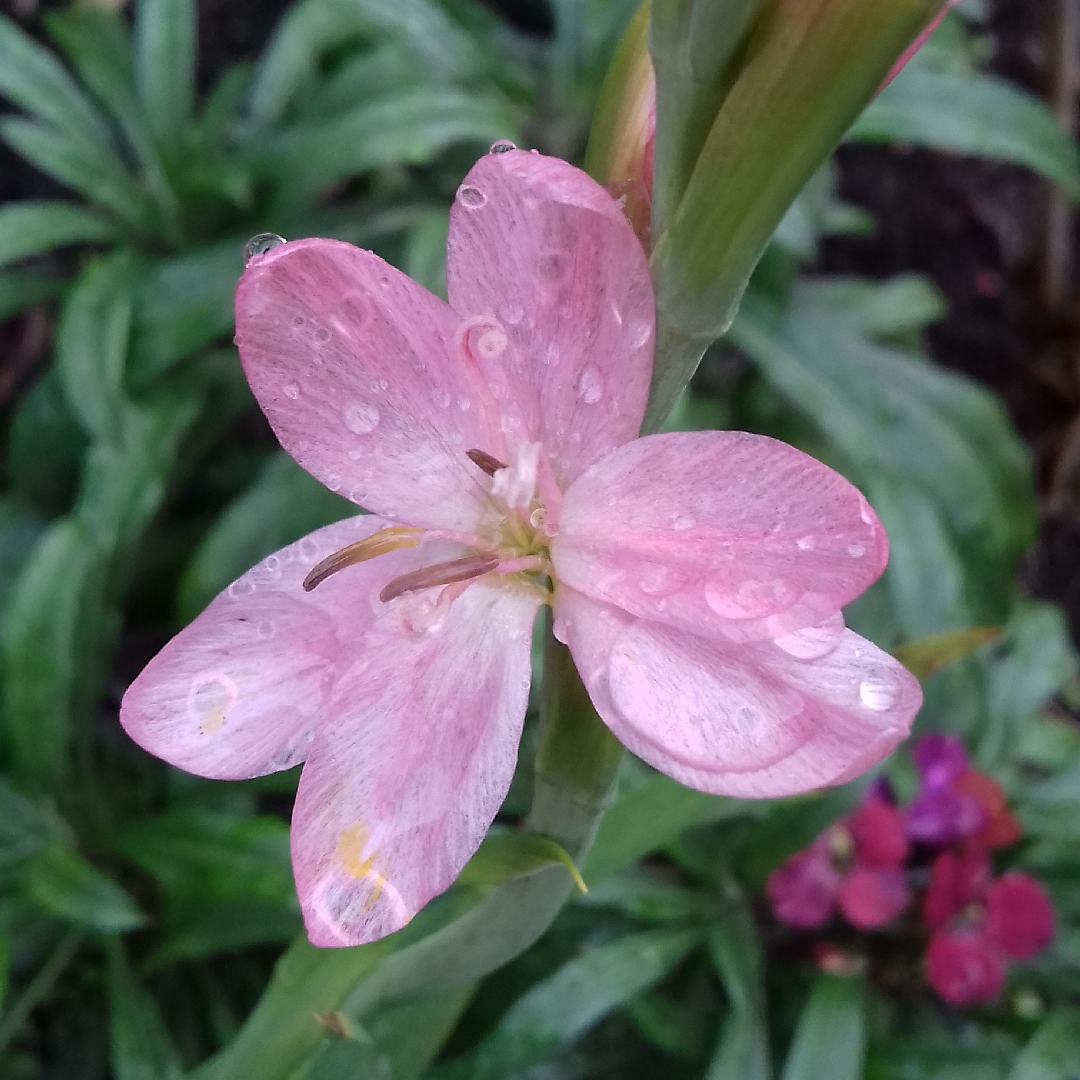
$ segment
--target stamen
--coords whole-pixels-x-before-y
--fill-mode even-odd
[[[467,452],[467,456],[484,472],[490,476],[494,476],[496,472],[507,467],[506,465],[491,455],[479,449],[472,449]]]
[[[407,593],[442,585],[473,579],[495,570],[501,564],[498,555],[473,555],[438,564],[405,574],[391,581],[380,593],[380,599],[384,602],[388,602]]]
[[[308,573],[302,584],[305,591],[311,591],[329,577],[346,567],[366,561],[396,550],[419,546],[422,530],[405,527],[391,527],[377,532],[366,539],[347,546],[322,560]]]

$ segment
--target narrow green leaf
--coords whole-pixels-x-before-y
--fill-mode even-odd
[[[645,871],[635,868],[606,878],[589,889],[588,893],[578,898],[578,902],[588,907],[616,909],[635,919],[660,922],[693,920],[704,915],[708,900],[702,893],[659,878]]]
[[[1054,1011],[1043,1023],[1018,1057],[1010,1074],[1009,1080],[1073,1080],[1080,1065],[1080,1010],[1073,1007],[1063,1006]]]
[[[97,440],[114,443],[122,438],[122,426],[124,369],[132,316],[132,292],[137,263],[130,253],[122,251],[92,262],[72,289],[63,308],[57,330],[56,364],[69,404],[88,435]]]
[[[0,274],[0,323],[21,312],[26,308],[43,301],[53,299],[61,294],[67,283],[60,277],[26,271],[8,271]]]
[[[356,513],[355,505],[329,491],[298,466],[285,453],[276,453],[270,458],[255,482],[226,509],[198,547],[181,580],[178,605],[180,622],[186,623],[195,617],[216,595],[263,558],[323,526]]]
[[[43,172],[111,212],[121,221],[135,229],[145,228],[151,219],[146,194],[117,156],[105,146],[97,144],[87,146],[74,139],[65,131],[19,117],[5,117],[0,120],[0,135],[9,146]]]
[[[620,794],[604,818],[584,868],[584,878],[591,885],[626,867],[675,838],[685,829],[754,812],[754,804],[705,794],[685,787],[658,772]]]
[[[107,940],[111,1061],[115,1080],[179,1080],[181,1073],[176,1054],[164,1025],[156,1002],[147,990],[137,982],[127,960],[123,940],[113,937]]]
[[[568,1047],[611,1011],[661,980],[701,941],[698,932],[689,930],[655,930],[629,936],[615,942],[586,951],[533,988],[511,1006],[494,1031],[468,1058],[445,1069],[447,1077],[467,1077],[471,1080],[494,1080],[537,1064]]]
[[[1060,126],[1049,108],[1032,94],[1004,80],[983,73],[934,71],[913,63],[871,104],[848,131],[847,139],[865,142],[899,142],[975,156],[994,158],[1027,167],[1062,185],[1075,199],[1080,200],[1080,151],[1071,137]]]
[[[843,977],[823,973],[818,976],[809,999],[800,1016],[794,1039],[782,1075],[782,1080],[820,1080],[823,1076],[835,1080],[862,1080],[866,1048],[865,986],[861,977]]]
[[[937,635],[902,644],[893,650],[893,655],[920,680],[926,679],[935,672],[956,662],[985,644],[1001,637],[1001,628],[983,627]]]
[[[84,145],[100,144],[108,147],[110,137],[107,125],[64,68],[49,51],[21,30],[8,17],[0,16],[0,94],[32,115],[63,131]]]
[[[134,34],[134,71],[137,96],[151,133],[161,147],[174,155],[183,149],[185,132],[191,122],[195,71],[195,9],[192,0],[139,0],[136,10]]]
[[[459,878],[463,885],[497,885],[515,877],[527,876],[551,866],[563,865],[582,894],[588,891],[577,867],[565,849],[552,839],[535,833],[501,831],[488,833],[474,857],[466,864]]]
[[[44,523],[38,515],[15,499],[7,496],[0,496],[0,643],[3,639],[7,606],[21,570],[44,529]]]
[[[119,231],[115,223],[94,214],[74,204],[57,201],[25,201],[6,204],[0,208],[0,266],[70,244],[115,241]]]
[[[6,870],[39,851],[58,834],[57,823],[37,804],[21,793],[5,779],[0,778],[0,870]]]
[[[57,841],[30,858],[24,868],[24,886],[29,897],[46,911],[87,929],[110,933],[124,932],[145,925],[146,918],[123,889],[72,849]]]

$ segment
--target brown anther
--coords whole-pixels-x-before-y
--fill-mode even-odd
[[[470,460],[489,476],[494,476],[497,471],[507,468],[507,466],[491,455],[479,449],[472,449],[466,452]]]
[[[407,593],[433,587],[467,580],[481,576],[496,569],[501,561],[499,556],[490,554],[469,556],[438,564],[405,574],[391,581],[380,593],[380,599],[384,602],[388,602]]]
[[[329,577],[346,567],[366,561],[399,549],[415,547],[420,543],[421,530],[404,527],[391,527],[377,532],[366,539],[347,546],[322,560],[307,574],[302,584],[305,591],[311,591]]]

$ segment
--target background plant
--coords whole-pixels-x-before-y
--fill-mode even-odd
[[[277,452],[252,403],[230,343],[232,292],[252,234],[330,235],[371,247],[438,292],[449,202],[467,166],[498,137],[581,160],[594,99],[634,3],[554,2],[554,33],[530,39],[467,0],[302,0],[287,11],[259,62],[228,70],[206,96],[196,96],[194,14],[190,0],[140,0],[131,20],[88,5],[44,16],[45,45],[9,21],[0,22],[0,92],[16,110],[0,118],[0,136],[70,195],[0,207],[0,316],[42,306],[56,322],[52,362],[4,413],[5,485],[0,501],[0,904],[1,1076],[175,1078],[224,1049],[198,1077],[473,1077],[626,1075],[631,1063],[670,1076],[761,1077],[870,1076],[1065,1077],[1080,1053],[1080,731],[1046,703],[1073,693],[1074,659],[1060,615],[1017,591],[1013,569],[1035,534],[1035,500],[1028,456],[993,396],[921,355],[920,334],[944,309],[931,284],[913,276],[885,282],[807,275],[822,236],[874,227],[864,214],[838,202],[828,167],[803,192],[768,247],[729,335],[713,349],[668,424],[674,427],[739,427],[780,436],[841,469],[864,489],[890,531],[893,557],[885,579],[846,613],[852,627],[886,647],[906,646],[927,677],[922,727],[961,733],[981,767],[1006,783],[1028,835],[1009,859],[1050,887],[1062,924],[1056,948],[1015,975],[1006,1005],[963,1021],[934,1007],[911,969],[893,980],[816,973],[759,909],[766,875],[855,804],[863,784],[804,799],[752,804],[695,794],[629,760],[583,873],[591,888],[515,961],[488,976],[476,941],[440,946],[439,928],[482,908],[484,892],[558,859],[545,849],[501,861],[496,841],[462,890],[432,908],[404,941],[327,954],[294,944],[267,989],[273,961],[299,930],[284,821],[296,774],[225,786],[185,776],[139,754],[115,724],[122,686],[167,635],[259,557],[352,510]],[[953,15],[923,53],[861,116],[848,138],[916,144],[1006,159],[1039,171],[1080,198],[1079,155],[1038,100],[978,70],[979,36]],[[516,822],[529,806],[535,723],[503,819]],[[912,769],[902,753],[888,767],[898,791],[912,790]],[[977,650],[966,630],[1001,625],[1003,637]]]

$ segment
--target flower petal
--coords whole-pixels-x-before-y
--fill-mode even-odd
[[[1053,941],[1055,934],[1055,915],[1052,903],[1040,883],[1021,872],[1010,872],[990,884],[986,896],[986,917],[984,929],[987,940],[1006,956],[1019,960],[1029,960]]]
[[[643,620],[560,586],[555,595],[555,632],[569,647],[599,715],[630,751],[683,784],[707,792],[745,797],[770,797],[790,795],[846,781],[885,757],[906,735],[923,697],[916,680],[895,660],[852,632],[846,630],[831,653],[806,662],[795,658],[771,641],[744,645],[692,635],[662,624]]]
[[[769,875],[766,891],[774,916],[781,922],[789,926],[807,929],[826,925],[833,912],[842,881],[841,875],[832,866],[827,845],[819,841],[789,858],[783,865]]]
[[[954,932],[939,931],[932,936],[925,958],[926,979],[942,999],[954,1005],[963,1006],[992,1001],[1002,989],[1005,977],[1005,963],[978,931],[959,930]]]
[[[371,601],[383,583],[416,561],[416,552],[396,552],[369,563],[349,568],[309,595],[300,583],[319,559],[384,527],[387,523],[373,516],[358,516],[325,527],[268,557],[232,584],[152,659],[124,694],[119,719],[131,738],[146,750],[189,772],[220,779],[248,778],[291,767],[302,761],[338,677],[356,656],[359,629],[374,620],[379,609]]]
[[[838,902],[843,915],[851,925],[863,930],[872,930],[884,926],[898,916],[908,904],[910,893],[904,871],[898,867],[886,868],[863,866],[856,866],[845,878],[840,889]]]
[[[375,513],[414,526],[471,530],[487,501],[479,482],[483,476],[465,454],[474,447],[491,452],[489,398],[479,374],[464,363],[454,342],[459,320],[449,306],[371,253],[333,240],[311,239],[280,245],[249,262],[236,295],[237,340],[247,380],[283,447],[319,481]]]
[[[480,843],[505,796],[513,774],[528,697],[532,625],[540,597],[502,582],[494,585],[481,581],[471,586],[454,602],[442,623],[427,631],[409,632],[393,610],[364,636],[364,656],[342,681],[302,774],[293,815],[292,846],[294,872],[310,939],[318,946],[345,946],[371,941],[401,928],[425,904],[449,886]]]
[[[551,548],[558,579],[598,600],[619,605],[630,613],[691,631],[741,641],[781,638],[829,620],[880,576],[889,556],[885,531],[859,491],[837,473],[807,455],[774,439],[740,432],[692,432],[650,436],[623,447],[586,471],[566,492],[558,534]],[[812,642],[792,642],[794,655],[816,648]]]
[[[655,319],[652,289],[645,254],[615,200],[586,174],[560,160],[521,150],[485,156],[468,173],[451,211],[447,271],[449,302],[467,323],[463,345],[480,366],[500,400],[511,458],[519,442],[541,442],[563,488],[591,463],[638,434],[651,380]]]

